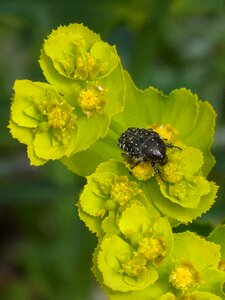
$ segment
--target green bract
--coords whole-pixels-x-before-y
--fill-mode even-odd
[[[146,198],[135,182],[130,180],[132,176],[122,162],[110,161],[99,165],[95,173],[87,177],[88,181],[81,196],[78,204],[80,217],[85,223],[91,231],[96,233],[100,239],[100,243],[94,256],[94,272],[100,284],[108,291],[126,292],[142,290],[153,284],[158,278],[157,268],[166,258],[171,253],[173,242],[172,232],[167,218],[161,218],[153,206],[150,200]]]
[[[31,164],[40,165],[50,160],[60,159],[71,171],[88,178],[77,204],[79,216],[90,230],[98,236],[98,243],[93,258],[93,271],[100,285],[111,300],[215,300],[224,299],[225,265],[225,225],[215,229],[206,240],[189,231],[173,234],[171,225],[190,222],[207,211],[212,205],[216,197],[217,185],[205,179],[215,162],[210,150],[213,140],[215,120],[216,115],[209,103],[200,101],[196,95],[183,88],[172,91],[168,96],[152,87],[142,91],[134,85],[128,73],[123,71],[116,49],[101,40],[100,36],[81,24],[71,24],[67,26],[60,26],[50,34],[44,42],[39,62],[48,83],[34,82],[27,80],[19,80],[15,81],[11,110],[10,130],[13,137],[26,144]],[[117,144],[118,138],[130,127],[151,129],[158,133],[161,139],[157,141],[152,140],[156,149],[165,142],[166,154],[158,148],[161,158],[156,161],[146,160],[141,151],[146,140],[140,140],[139,132],[134,129],[135,139],[124,136],[124,142],[130,142],[130,150],[138,150],[138,159],[131,156],[131,151],[123,155]]]
[[[104,137],[107,133],[112,115],[122,111],[124,106],[124,92],[125,86],[123,72],[115,47],[101,41],[100,37],[81,24],[73,24],[55,29],[45,41],[41,52],[40,63],[48,83],[32,82],[28,80],[19,80],[15,82],[11,114],[10,129],[13,137],[28,145],[28,155],[32,165],[41,165],[50,159],[54,160],[71,155],[87,148],[98,139]]]
[[[81,24],[71,24],[68,26],[61,26],[54,30],[52,32],[44,43],[40,60],[40,64],[43,70],[47,74],[46,77],[53,80],[52,75],[55,73],[62,76],[64,80],[68,79],[83,80],[81,81],[92,80],[96,80],[108,76],[117,66],[119,62],[119,58],[116,52],[115,48],[106,43],[101,41],[100,36]]]
[[[120,231],[123,235],[136,249],[138,255],[143,257],[146,261],[150,261],[154,266],[158,266],[168,255],[172,248],[172,232],[169,224],[167,218],[161,218],[152,216],[150,212],[143,206],[133,203],[122,214],[119,220],[118,224]]]
[[[11,108],[11,118],[9,126],[11,132],[13,136],[23,143],[27,144],[28,148],[28,155],[32,165],[40,165],[51,159],[58,159],[65,155],[68,156],[73,152],[76,146],[77,138],[77,125],[74,107],[68,104],[64,96],[60,94],[49,84],[38,82],[32,82],[28,80],[20,80],[15,82],[14,89],[15,92]]]
[[[85,175],[93,170],[97,163],[112,158],[122,161],[121,153],[122,152],[117,145],[117,141],[122,132],[126,131],[127,127],[152,128],[156,131],[168,142],[180,147],[182,150],[175,148],[167,149],[168,161],[164,166],[158,166],[165,183],[159,177],[155,178],[153,170],[150,163],[146,162],[139,164],[133,168],[125,161],[128,168],[140,182],[140,186],[145,192],[159,210],[165,215],[182,222],[189,222],[196,218],[209,209],[214,202],[217,190],[217,186],[212,182],[208,182],[205,177],[208,173],[214,164],[214,158],[209,150],[212,143],[214,130],[215,117],[215,113],[211,106],[206,102],[201,102],[197,97],[188,90],[184,89],[175,90],[168,97],[152,87],[144,91],[138,90],[134,85],[127,73],[125,73],[126,83],[126,92],[125,107],[123,112],[113,117],[108,134],[104,139],[98,141],[86,151],[81,152],[68,158],[63,158],[63,162],[73,171],[81,175]],[[86,162],[84,167],[82,161]]]
[[[214,165],[215,161],[210,151],[213,140],[215,121],[216,116],[215,112],[209,103],[200,101],[197,96],[190,91],[184,88],[175,90],[167,96],[151,86],[146,90],[142,91],[135,86],[127,72],[125,72],[126,89],[125,102],[125,107],[123,112],[113,117],[108,134],[104,139],[99,140],[87,150],[63,160],[70,170],[83,176],[90,174],[94,171],[98,164],[109,159],[116,159],[121,160],[121,152],[117,145],[117,141],[122,132],[126,131],[128,127],[152,128],[160,133],[162,138],[166,138],[168,142],[176,143],[178,140],[187,146],[198,148],[202,153],[204,159],[204,163],[202,167],[203,173],[206,176]],[[87,158],[89,163],[83,165],[83,160]]]
[[[215,228],[209,236],[208,239],[210,241],[220,245],[221,247],[221,259],[219,263],[218,268],[224,272],[225,272],[225,238],[225,224],[223,225],[221,225]],[[224,293],[225,291],[225,282],[224,284]]]
[[[208,210],[213,203],[216,195],[217,188],[214,183],[207,181],[200,171],[200,168],[203,162],[201,152],[197,149],[185,146],[182,151],[175,149],[171,149],[167,156],[172,158],[164,168],[170,167],[173,173],[169,176],[169,171],[166,173],[162,170],[163,175],[167,174],[167,179],[169,177],[170,181],[166,182],[161,181],[157,182],[154,178],[146,180],[139,180],[130,174],[129,169],[121,162],[112,160],[108,162],[100,164],[95,173],[88,177],[88,182],[81,196],[79,205],[82,209],[80,213],[84,212],[83,216],[80,215],[81,219],[88,223],[87,217],[93,215],[93,210],[96,210],[95,217],[98,215],[101,222],[106,211],[110,210],[110,215],[107,220],[111,225],[114,224],[113,220],[116,216],[114,211],[115,207],[115,202],[110,197],[103,193],[103,190],[98,188],[105,182],[110,182],[109,186],[113,184],[114,177],[119,177],[115,180],[130,181],[136,194],[133,200],[137,198],[143,203],[147,203],[151,205],[151,209],[155,211],[155,207],[165,215],[171,217],[171,224],[174,224],[173,219],[183,222],[188,222],[199,216],[204,212]],[[121,202],[125,204],[124,199],[130,200],[127,193],[127,188],[122,187],[123,193],[119,193],[117,203]],[[174,156],[176,164],[172,167]],[[108,195],[110,194],[110,190],[108,190]],[[97,231],[92,228],[91,230]],[[175,171],[175,167],[178,169]],[[101,208],[99,205],[101,202]]]
[[[220,259],[220,247],[213,243],[209,242],[190,232],[186,232],[178,234],[174,234],[174,246],[173,250],[169,256],[158,268],[159,276],[159,281],[169,281],[171,289],[167,290],[180,299],[185,296],[188,300],[188,295],[194,292],[202,292],[211,293],[223,299],[225,295],[222,290],[222,285],[225,278],[225,272],[218,270],[218,266]],[[164,299],[173,299],[172,296],[167,298],[161,298]],[[200,299],[205,299],[203,294]]]
[[[156,269],[158,276],[155,281],[144,288],[128,292],[116,289],[112,291],[108,286],[112,284],[107,276],[113,278],[114,274],[112,276],[113,270],[119,277],[121,262],[121,258],[128,257],[133,249],[130,245],[125,247],[127,247],[126,252],[122,245],[125,241],[119,242],[119,237],[107,238],[108,246],[103,239],[102,246],[98,247],[94,255],[94,271],[97,278],[110,300],[133,300],[138,299],[147,300],[151,299],[170,300],[189,300],[195,299],[210,300],[224,299],[224,293],[222,287],[225,277],[225,273],[217,268],[220,260],[220,247],[213,243],[207,241],[193,233],[189,232],[184,233],[174,234],[174,244],[172,250],[169,255]],[[120,277],[120,280],[113,280],[114,283],[122,282]],[[113,250],[116,243],[116,251]],[[120,255],[120,249],[124,255]],[[100,270],[96,268],[96,263]],[[111,251],[110,244],[113,249]],[[127,267],[129,270],[129,262]]]
[[[156,268],[168,255],[172,248],[172,233],[167,219],[159,218],[156,219],[152,218],[144,207],[133,203],[131,206],[124,211],[119,221],[119,227],[121,231],[122,238],[116,235],[104,238],[100,245],[97,264],[98,262],[97,269],[101,272],[103,280],[103,284],[112,290],[124,292],[137,290],[145,288],[157,280],[158,276]]]
[[[119,234],[118,222],[119,222],[121,215],[125,209],[135,203],[136,204],[150,211],[152,215],[158,216],[159,215],[153,206],[150,200],[146,198],[141,189],[139,189],[137,184],[133,179],[131,175],[122,162],[110,161],[99,165],[95,173],[87,177],[87,183],[80,197],[78,205],[80,218],[84,221],[91,231],[95,232],[100,238],[104,233],[111,234]]]
[[[188,147],[183,144],[179,144],[183,151],[175,148],[167,150],[168,160],[167,164],[160,169],[165,180],[165,182],[158,180],[158,182],[151,180],[142,181],[140,186],[146,194],[148,191],[154,205],[164,214],[181,222],[189,222],[208,210],[214,202],[217,191],[217,186],[212,182],[207,181],[202,173],[203,157],[201,151],[192,147]]]
[[[177,297],[173,294],[172,293],[168,293],[162,296],[159,300],[222,300],[222,298],[210,293],[206,292],[193,292],[189,293],[186,293],[186,294],[179,297]]]
[[[98,255],[98,267],[101,273],[103,278],[103,282],[106,286],[114,291],[120,291],[124,292],[136,290],[143,289],[150,284],[157,280],[157,273],[153,267],[149,264],[147,262],[142,256],[135,252],[135,248],[133,247],[118,236],[113,236],[111,237],[107,237],[102,241],[100,245],[100,249]]]
[[[65,95],[70,104],[76,107],[78,132],[77,146],[75,152],[83,150],[87,148],[99,138],[106,135],[110,122],[111,116],[116,114],[122,111],[124,106],[124,90],[125,86],[123,72],[118,54],[117,53],[115,47],[101,41],[100,36],[81,24],[71,24],[68,26],[61,26],[52,32],[44,42],[39,62],[47,81],[56,87],[59,92]]]

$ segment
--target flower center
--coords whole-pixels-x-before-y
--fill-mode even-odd
[[[196,285],[199,281],[199,275],[194,269],[191,265],[185,264],[184,264],[176,267],[175,268],[170,274],[169,278],[169,282],[177,289],[182,290],[183,292],[187,290],[187,289]]]
[[[121,273],[125,273],[129,276],[134,277],[140,277],[144,276],[147,270],[146,265],[146,259],[142,256],[137,253],[134,253],[134,256],[130,259],[122,263],[122,266]]]
[[[170,161],[163,167],[163,170],[167,181],[171,183],[175,183],[181,181],[183,177],[183,173],[181,167],[178,163]]]
[[[48,114],[48,123],[49,123],[51,127],[56,128],[61,128],[65,126],[68,117],[65,111],[64,111],[58,107],[54,107]]]
[[[106,195],[108,199],[105,204],[105,209],[110,210],[115,209],[115,204],[123,205],[127,204],[130,200],[138,194],[142,192],[142,190],[138,188],[137,183],[133,181],[129,181],[127,177],[128,176],[115,176],[114,179],[110,178],[110,179],[101,180],[97,181],[98,185],[102,192]]]
[[[165,255],[165,247],[163,241],[157,238],[147,237],[145,238],[144,238],[140,241],[139,246],[138,253],[142,254],[146,260],[155,261],[163,258],[162,257]]]
[[[81,90],[81,91],[78,97],[78,104],[81,108],[83,112],[87,117],[91,117],[94,113],[96,111],[99,113],[103,113],[103,109],[105,105],[106,102],[104,97],[107,91],[107,90],[96,84],[96,85],[91,86],[90,88]]]
[[[130,201],[134,193],[134,189],[133,188],[129,183],[125,182],[117,182],[119,183],[115,183],[112,188],[110,193],[112,198],[118,203],[121,205],[123,205]]]
[[[150,128],[151,128],[159,134],[161,138],[168,140],[171,143],[173,143],[177,141],[177,136],[179,135],[179,131],[175,128],[173,127],[169,124],[163,125],[159,125],[155,123],[150,126]]]
[[[68,104],[64,99],[58,99],[52,95],[47,95],[43,100],[39,106],[39,109],[42,115],[45,119],[40,123],[39,130],[42,131],[47,131],[51,128],[55,130],[52,133],[54,138],[58,141],[64,144],[68,143],[71,137],[71,131],[74,127],[77,117],[73,113],[74,108]]]
[[[111,198],[115,200],[119,205],[123,205],[129,202],[132,198],[134,196],[135,196],[143,191],[140,189],[138,189],[136,182],[132,181],[129,181],[127,177],[125,176],[118,176],[114,178],[114,183],[111,188],[110,194]]]
[[[142,180],[146,180],[154,176],[154,171],[150,163],[148,162],[141,162],[135,166],[131,171],[132,173],[137,179]],[[129,165],[128,166],[129,168]]]

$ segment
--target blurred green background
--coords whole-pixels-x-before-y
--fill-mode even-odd
[[[38,62],[39,52],[44,38],[57,26],[74,22],[82,22],[91,29],[100,34],[103,40],[116,45],[124,66],[131,74],[136,84],[142,88],[152,85],[168,94],[173,88],[186,87],[198,94],[200,98],[211,102],[218,114],[215,142],[213,149],[217,162],[209,177],[221,186],[216,203],[211,211],[200,220],[217,224],[224,221],[225,211],[224,193],[225,189],[225,157],[224,153],[225,139],[225,5],[223,0],[111,0],[67,0],[61,1],[45,0],[0,0],[0,7],[0,140],[0,300],[51,300],[99,300],[105,298],[97,288],[91,272],[91,256],[96,243],[95,239],[78,219],[75,204],[80,190],[85,180],[71,173],[59,163],[51,163],[39,168],[29,167],[25,146],[12,139],[6,127],[9,119],[9,109],[13,83],[17,79],[44,80]]]

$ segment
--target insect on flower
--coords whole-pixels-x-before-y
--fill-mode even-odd
[[[122,156],[131,164],[133,169],[138,163],[145,161],[150,162],[156,174],[158,174],[163,181],[164,181],[159,170],[156,165],[157,164],[162,166],[166,164],[168,159],[166,152],[166,148],[177,148],[181,150],[181,148],[169,143],[166,143],[159,135],[159,134],[150,128],[148,129],[133,127],[129,127],[126,131],[122,133],[118,140],[118,144],[119,148],[123,150]]]

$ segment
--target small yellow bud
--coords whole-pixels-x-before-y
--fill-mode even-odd
[[[158,238],[149,237],[145,237],[139,242],[139,246],[138,253],[142,254],[145,258],[146,259],[154,262],[155,263],[159,262],[163,257],[165,254],[165,246],[162,240]]]
[[[171,183],[175,183],[181,180],[182,180],[183,176],[182,170],[180,165],[177,163],[176,163],[169,161],[163,168],[164,173],[167,181]]]
[[[81,91],[78,97],[78,104],[81,108],[83,112],[87,117],[91,117],[94,113],[95,112],[102,113],[106,103],[105,99],[105,95],[107,91],[107,90],[96,84],[95,84],[86,89],[81,90]]]
[[[174,128],[169,124],[164,125],[152,124],[153,125],[149,126],[151,128],[159,134],[162,139],[168,140],[169,143],[173,143],[176,142],[177,138],[178,134],[179,136],[179,131],[175,128]]]

